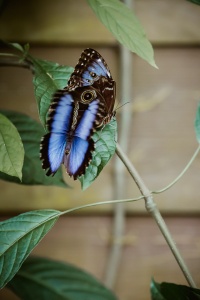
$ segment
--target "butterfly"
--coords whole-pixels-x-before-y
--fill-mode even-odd
[[[83,51],[79,60],[65,88],[57,91],[54,95],[53,100],[49,108],[47,126],[49,132],[41,139],[40,154],[40,158],[42,161],[42,166],[46,171],[47,176],[55,174],[61,164],[64,164],[67,173],[76,180],[79,176],[83,175],[92,158],[92,153],[95,149],[95,145],[92,136],[94,131],[109,122],[115,113],[113,112],[115,99],[115,82],[112,78],[110,71],[105,61],[99,53],[91,48],[88,48]]]

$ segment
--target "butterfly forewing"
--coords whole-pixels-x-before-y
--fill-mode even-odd
[[[83,51],[79,60],[68,82],[68,87],[69,89],[73,89],[77,87],[78,86],[86,86],[91,85],[96,81],[102,76],[112,80],[112,78],[108,66],[105,61],[100,54],[96,51],[90,48],[88,48]]]

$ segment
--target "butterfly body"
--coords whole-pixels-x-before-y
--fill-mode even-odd
[[[107,65],[99,53],[89,48],[84,50],[68,82],[67,87],[62,90],[58,90],[55,94],[49,109],[47,127],[49,132],[43,138],[41,142],[41,150],[40,150],[43,169],[47,170],[47,176],[55,174],[60,165],[64,163],[67,173],[75,179],[85,173],[86,168],[92,159],[92,153],[95,147],[94,142],[91,136],[96,129],[109,122],[112,118],[115,98],[115,82],[112,78]]]

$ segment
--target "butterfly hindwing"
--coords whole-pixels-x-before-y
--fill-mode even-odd
[[[114,111],[115,95],[115,89],[116,91],[115,81],[113,80],[108,80],[108,79],[104,77],[100,77],[100,78],[98,81],[94,82],[93,86],[99,94],[101,97],[101,103],[103,104],[103,108],[102,117],[99,123],[98,127],[102,127],[101,126],[106,124],[110,121],[114,114],[113,109]]]
[[[82,139],[78,137],[74,137],[70,152],[68,156],[65,155],[64,160],[64,164],[68,174],[74,178],[76,180],[78,176],[80,176],[85,173],[85,171],[90,162],[92,158],[92,153],[94,150],[94,143],[92,139],[88,141]]]
[[[75,178],[76,180],[77,176],[81,176],[84,172],[90,161],[92,157],[92,152],[94,149],[94,142],[91,137],[96,119],[99,109],[99,100],[95,99],[89,104],[87,109],[84,112],[75,130],[70,152],[68,156],[64,160],[64,164],[66,168],[68,173]]]
[[[62,133],[50,133],[46,135],[46,142],[48,143],[47,150],[47,159],[48,163],[47,167],[49,168],[47,175],[55,174],[55,173],[58,169],[63,161],[64,151],[65,153],[66,142],[66,138],[64,134]],[[45,143],[45,137],[43,142]]]
[[[41,145],[41,158],[43,161],[43,168],[47,170],[47,175],[54,174],[62,163],[64,163],[67,173],[75,179],[79,176],[83,174],[91,159],[94,148],[94,143],[91,137],[100,117],[101,119],[102,105],[101,96],[91,87],[82,87],[70,92],[62,91],[58,91],[55,96],[56,102],[54,101],[50,107],[48,126],[50,132],[44,136]]]

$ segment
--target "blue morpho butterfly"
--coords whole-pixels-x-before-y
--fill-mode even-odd
[[[115,82],[112,78],[108,67],[105,61],[99,53],[92,49],[88,48],[83,51],[79,60],[68,82],[68,85],[62,90],[58,90],[55,94],[49,110],[47,126],[49,132],[42,139],[41,144],[40,157],[42,161],[42,167],[47,171],[45,175],[54,175],[63,162],[66,169],[67,173],[75,179],[85,173],[86,168],[89,164],[95,147],[94,142],[91,136],[96,129],[108,123],[114,114],[115,90]]]

